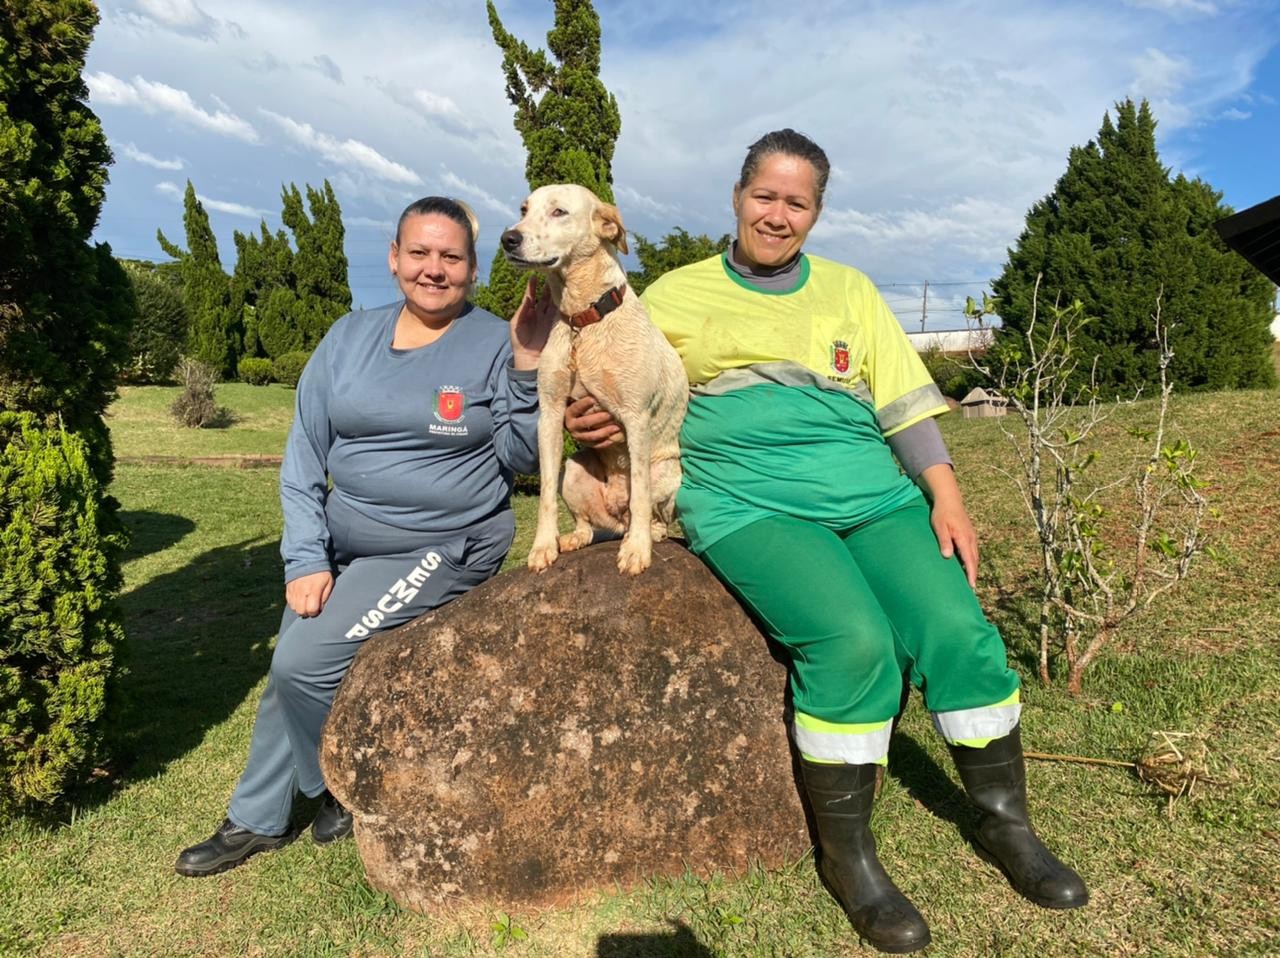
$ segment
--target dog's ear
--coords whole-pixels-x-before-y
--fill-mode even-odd
[[[615,206],[605,203],[598,203],[593,212],[593,221],[597,235],[610,242],[623,254],[628,254],[625,229],[618,210]]]

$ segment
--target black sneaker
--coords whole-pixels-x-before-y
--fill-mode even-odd
[[[349,836],[353,830],[353,816],[327,789],[323,794],[321,804],[311,827],[313,841],[319,845],[327,845]]]
[[[188,877],[202,877],[219,873],[236,867],[258,852],[274,850],[284,847],[296,837],[296,833],[291,831],[279,836],[262,835],[240,827],[227,818],[209,839],[185,849],[179,854],[174,870],[179,874]]]

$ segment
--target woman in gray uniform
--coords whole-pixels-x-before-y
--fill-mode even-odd
[[[198,878],[235,867],[257,852],[279,848],[295,837],[289,821],[295,793],[324,797],[311,832],[322,845],[350,834],[351,816],[327,791],[318,763],[319,736],[337,687],[363,641],[378,631],[398,626],[461,595],[497,572],[515,535],[509,499],[514,473],[537,471],[536,364],[556,313],[545,298],[535,303],[531,284],[511,324],[466,302],[476,275],[476,218],[463,204],[441,197],[426,197],[403,212],[387,260],[404,300],[378,309],[354,311],[338,320],[318,346],[299,381],[295,414],[281,471],[286,608],[256,721],[247,765],[230,801],[226,819],[210,838],[181,852],[175,867],[179,874]]]

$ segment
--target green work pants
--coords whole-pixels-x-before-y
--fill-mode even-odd
[[[814,522],[780,515],[761,519],[713,543],[701,557],[789,654],[797,745],[807,758],[831,762],[883,762],[887,753],[889,727],[899,707],[904,672],[921,691],[939,732],[951,743],[981,744],[1009,733],[1018,720],[1018,677],[1007,665],[1003,642],[996,628],[985,618],[957,558],[942,558],[923,498],[854,528],[837,532]]]

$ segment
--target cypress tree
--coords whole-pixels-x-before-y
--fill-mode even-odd
[[[273,235],[263,220],[258,235],[234,232],[234,240],[237,251],[237,259],[231,282],[231,309],[243,318],[243,356],[273,358],[284,352],[300,348],[303,340],[294,320],[295,282],[293,264],[294,255],[284,231],[279,229]],[[284,310],[267,310],[268,302],[277,291],[288,293],[288,304]]]
[[[111,155],[98,119],[85,103],[88,91],[80,75],[86,51],[99,15],[88,0],[53,0],[38,4],[0,5],[0,409],[30,411],[46,419],[57,419],[86,440],[93,470],[104,484],[110,479],[110,439],[100,416],[113,397],[118,371],[127,360],[129,330],[136,308],[128,278],[105,245],[89,245],[104,196]]]
[[[552,183],[575,183],[586,187],[607,202],[613,202],[611,160],[622,123],[616,100],[600,80],[601,33],[599,17],[589,0],[555,0],[555,20],[546,40],[551,56],[541,50],[534,50],[510,34],[503,25],[491,0],[486,1],[492,36],[502,52],[507,96],[515,109],[514,124],[526,147],[526,178],[530,190]],[[510,266],[499,249],[491,265],[487,287],[476,289],[475,303],[505,318],[513,314],[524,288],[524,276]]]
[[[339,205],[327,179],[321,191],[306,185],[307,212],[303,206],[303,196],[294,184],[282,190],[282,220],[293,234],[296,251],[293,263],[296,304],[293,308],[294,321],[303,342],[301,348],[312,349],[335,320],[351,309],[351,295],[348,283],[348,265],[344,248],[344,233]]]
[[[187,247],[184,252],[165,237],[162,231],[157,230],[158,242],[166,253],[179,261],[189,322],[188,351],[192,357],[205,363],[224,376],[232,376],[241,350],[243,332],[241,316],[232,309],[230,279],[223,270],[216,242],[206,211],[197,197],[192,184],[188,179],[185,192],[183,221]]]
[[[1271,317],[1270,296],[1258,271],[1230,256],[1210,225],[1231,212],[1207,184],[1181,177],[1171,182],[1154,145],[1156,122],[1146,101],[1125,100],[1103,118],[1097,139],[1070,151],[1067,168],[1051,193],[1028,211],[1026,226],[994,286],[1003,325],[997,332],[998,340],[1019,339],[1029,323],[1036,277],[1041,274],[1041,303],[1080,301],[1088,321],[1076,342],[1085,376],[1096,356],[1097,383],[1104,394],[1126,394],[1156,382],[1158,352],[1153,341],[1151,317],[1159,298],[1163,320],[1175,326],[1170,339],[1176,354],[1171,374],[1181,388],[1224,388],[1274,383],[1264,335]]]
[[[111,155],[99,121],[85,103],[88,92],[81,75],[98,13],[90,0],[44,0],[0,5],[0,807],[55,800],[93,753],[115,647],[123,636],[114,600],[120,585],[119,559],[122,540],[115,501],[105,494],[112,467],[110,439],[102,415],[113,396],[118,371],[128,358],[128,336],[136,305],[129,279],[106,245],[89,243],[103,199]]]

